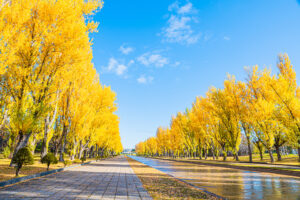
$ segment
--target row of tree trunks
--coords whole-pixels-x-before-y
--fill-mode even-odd
[[[45,119],[44,131],[44,135],[42,143],[41,156],[42,159],[48,152],[48,136],[51,130],[52,129],[56,119],[58,107],[59,90],[58,92],[57,90],[56,103],[57,101],[53,115],[51,121],[50,118],[50,112]]]

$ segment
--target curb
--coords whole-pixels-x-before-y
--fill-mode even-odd
[[[141,183],[142,185],[143,190],[147,193],[150,198],[153,199],[149,193],[147,189],[145,189],[145,187],[143,185],[141,180],[134,171],[131,166],[128,160],[129,159],[127,158],[134,159],[129,156],[127,155],[126,154],[125,158],[127,161],[129,165],[129,166],[132,170],[135,175]],[[137,162],[139,162],[138,160]]]
[[[52,170],[30,175],[22,177],[10,179],[10,180],[0,182],[0,187],[3,187],[14,184],[28,180],[35,178],[41,177],[52,174],[63,171],[66,169],[77,167],[89,164],[98,161],[90,161],[85,163],[73,165],[66,167]]]
[[[204,188],[199,187],[192,184],[186,181],[176,177],[160,170],[156,168],[151,166],[144,163],[142,163],[150,167],[160,171],[173,178],[179,181],[187,184],[190,185],[190,186],[202,191],[205,193],[210,195],[219,199],[226,200],[227,200],[227,199],[214,193],[208,191]],[[141,161],[136,160],[134,157],[130,156],[129,157],[131,158],[139,162]]]

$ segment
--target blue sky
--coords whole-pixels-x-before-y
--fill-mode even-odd
[[[257,64],[261,67],[269,67],[275,70],[278,53],[288,53],[296,71],[300,74],[300,0],[201,0],[179,1],[173,0],[154,0],[150,1],[140,0],[105,0],[103,9],[93,18],[100,23],[98,33],[92,35],[93,39],[93,61],[103,84],[110,85],[117,94],[118,114],[120,118],[120,130],[123,146],[127,148],[133,148],[136,143],[154,135],[158,126],[168,126],[172,115],[190,106],[197,96],[204,95],[210,86],[221,87],[227,73],[234,74],[239,80],[245,80],[246,74],[243,67]]]

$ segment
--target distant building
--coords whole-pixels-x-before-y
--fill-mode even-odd
[[[129,155],[135,154],[135,149],[124,149],[122,153],[122,154]]]

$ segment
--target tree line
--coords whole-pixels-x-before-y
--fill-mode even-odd
[[[158,127],[156,137],[150,137],[146,141],[138,143],[136,147],[137,154],[147,156],[197,156],[201,158],[210,155],[214,158],[222,156],[225,161],[228,153],[232,154],[236,160],[239,160],[239,149],[243,140],[246,144],[249,161],[252,162],[253,149],[257,150],[260,154],[261,159],[263,159],[263,154],[266,150],[269,154],[271,162],[274,162],[273,150],[276,150],[278,160],[281,160],[281,148],[286,147],[298,150],[299,162],[300,160],[300,88],[297,84],[296,79],[296,73],[287,54],[278,56],[277,68],[279,73],[273,75],[270,69],[265,68],[261,70],[256,66],[247,69],[247,80],[238,82],[234,76],[229,75],[224,82],[223,88],[219,88],[211,87],[205,95],[197,97],[191,108],[172,117],[170,127],[166,128]]]
[[[92,41],[89,34],[97,31],[98,24],[91,18],[103,5],[102,0],[41,0],[37,1],[27,0],[16,1],[12,0],[2,0],[0,9],[0,140],[0,149],[5,157],[14,158],[18,151],[26,146],[33,152],[39,152],[42,158],[50,151],[59,156],[59,160],[63,162],[65,154],[69,154],[72,160],[76,157],[80,159],[83,155],[92,157],[117,154],[123,151],[119,133],[119,119],[115,112],[117,108],[115,101],[117,96],[109,87],[102,85],[92,62]]]

